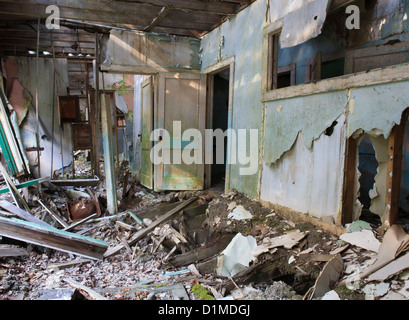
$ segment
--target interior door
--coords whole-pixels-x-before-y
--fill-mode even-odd
[[[150,138],[152,132],[154,128],[153,119],[153,79],[151,75],[150,77],[143,82],[141,86],[141,154],[141,172],[140,183],[150,189],[153,189],[154,184],[153,181],[153,167],[152,162],[150,157],[152,146],[152,142]]]
[[[159,75],[158,88],[158,98],[157,119],[156,128],[161,129],[168,134],[169,139],[169,143],[163,144],[163,154],[168,153],[170,156],[170,163],[162,163],[155,166],[155,190],[202,190],[204,187],[204,155],[206,104],[206,75],[183,73],[165,73]],[[189,155],[195,155],[201,158],[200,161],[195,161],[189,164],[183,159],[183,151],[189,151]],[[187,136],[183,139],[183,134],[189,129],[196,129],[200,134],[200,140],[193,137],[188,138]],[[163,134],[160,139],[167,138]]]

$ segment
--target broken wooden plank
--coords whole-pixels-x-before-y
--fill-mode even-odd
[[[42,178],[28,181],[15,185],[16,188],[19,189],[25,188],[31,186],[38,184],[39,184],[48,180],[50,179],[47,176],[46,178]],[[0,189],[0,194],[3,194],[9,192],[10,190],[7,186],[6,188]]]
[[[116,224],[125,229],[129,231],[134,231],[137,229],[133,226],[128,224],[121,221],[116,221]]]
[[[18,246],[10,245],[6,245],[0,244],[0,257],[8,257],[23,256],[28,255],[28,254],[27,250]]]
[[[104,252],[107,250],[108,246],[107,242],[88,237],[82,236],[62,230],[55,229],[55,228],[17,219],[0,217],[0,235],[14,239],[53,249],[62,251],[82,256],[88,258],[102,260]]]
[[[71,286],[79,290],[83,291],[87,294],[88,294],[91,299],[94,300],[109,300],[97,292],[92,289],[85,286],[71,279],[64,279],[64,281],[68,283]]]
[[[204,260],[219,253],[226,248],[235,235],[229,234],[215,240],[208,245],[200,247],[190,251],[176,256],[170,259],[169,263],[175,267],[185,266],[200,261]]]
[[[182,210],[187,206],[193,202],[197,200],[197,196],[187,200],[157,219],[147,227],[138,231],[128,240],[128,245],[132,245],[139,240],[145,236],[160,224],[165,222],[172,218],[174,215]],[[123,244],[120,244],[108,250],[104,255],[104,257],[108,257],[119,252],[123,248],[124,248]]]
[[[53,228],[53,227],[29,213],[5,200],[1,200],[0,203],[0,207],[1,207],[10,212],[16,215],[20,218],[24,220],[44,226],[48,227]]]
[[[65,228],[64,227],[64,231],[68,231],[73,229],[84,223],[88,221],[96,218],[98,214],[96,213],[93,214],[71,225]]]
[[[100,180],[96,178],[97,179],[77,179],[57,180],[50,180],[51,183],[57,186],[68,186],[83,187],[96,186],[99,184]]]
[[[80,260],[76,259],[78,260],[73,260],[68,262],[56,264],[52,264],[47,266],[47,270],[60,270],[73,267],[79,265],[88,263],[92,261],[93,260],[87,259],[82,259]]]
[[[52,218],[56,221],[64,228],[68,227],[70,225],[64,221],[58,214],[56,214],[49,209],[41,200],[38,200],[38,201],[43,208],[49,213]]]
[[[300,260],[306,261],[309,262],[313,261],[318,262],[327,262],[331,260],[334,256],[335,255],[327,254],[310,254],[306,253],[308,254],[300,254],[299,256]]]
[[[236,286],[234,282],[238,284],[247,284],[252,283],[256,285],[263,282],[268,281],[274,280],[283,276],[282,272],[279,270],[278,263],[273,260],[267,260],[254,264],[243,270],[237,273],[231,278],[227,280],[221,285],[228,292],[232,291]]]
[[[132,212],[131,211],[127,211],[128,214],[138,223],[142,226],[144,227],[146,226],[141,219]]]
[[[127,251],[131,256],[133,252],[132,250],[127,242],[125,237],[120,237],[119,239],[124,246]]]
[[[196,266],[200,274],[203,275],[216,273],[217,267],[218,256],[215,256],[211,258],[197,264]]]
[[[27,212],[31,214],[31,211],[22,195],[19,193],[14,183],[11,179],[2,163],[0,161],[0,170],[3,176],[12,195],[16,202],[15,196],[17,196],[19,199],[20,204],[22,204],[26,210]]]

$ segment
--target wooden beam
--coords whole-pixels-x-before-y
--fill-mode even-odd
[[[186,11],[202,12],[207,13],[212,13],[222,15],[230,15],[235,13],[239,5],[232,3],[215,1],[213,2],[209,1],[193,0],[139,0],[122,0],[122,2],[131,3],[135,3],[135,2],[154,5],[163,7],[165,6],[176,9],[182,9]]]
[[[52,228],[18,219],[0,217],[0,235],[10,238],[61,251],[83,256],[91,259],[95,259],[99,260],[103,259],[103,255],[108,247],[108,243],[104,241],[99,240]]]
[[[5,200],[1,200],[0,203],[0,207],[16,215],[20,218],[30,222],[38,224],[46,227],[53,228],[52,226],[21,209],[16,206]]]
[[[83,291],[93,300],[109,300],[102,295],[92,289],[89,288],[71,279],[64,279],[64,281],[74,288],[79,289],[77,290]]]
[[[50,31],[45,31],[40,34],[40,40],[51,40],[51,37],[55,41],[83,42],[94,42],[94,36],[91,34],[86,34],[82,33],[77,35],[77,34],[69,32],[59,33],[54,33],[50,34]],[[1,27],[0,32],[0,38],[8,38],[12,37],[14,38],[31,39],[37,39],[37,34],[32,30],[21,30],[14,28],[6,29]]]
[[[95,213],[91,215],[71,225],[64,228],[64,231],[68,231],[73,229],[81,225],[90,220],[91,220],[95,219],[98,215],[99,214]]]
[[[55,0],[0,0],[1,6],[12,3],[19,8],[29,5],[40,6],[38,7],[45,8],[50,5],[57,5],[61,10],[69,9],[76,10],[76,12],[99,11],[114,14],[121,14],[142,15],[154,17],[160,9],[159,7],[135,2],[112,1],[106,0],[83,0],[79,1]],[[81,19],[79,15],[76,19]]]
[[[263,94],[262,98],[262,102],[265,102],[304,96],[326,92],[330,92],[352,88],[356,88],[376,85],[399,81],[404,81],[409,79],[409,63],[405,63],[403,64],[390,66],[378,69],[371,70],[367,72],[365,71],[333,78],[322,80],[316,83],[302,84],[296,86],[283,88],[279,90],[272,90]]]
[[[248,5],[252,3],[255,0],[221,0],[221,2],[224,2],[235,3]]]
[[[36,47],[36,39],[24,38],[17,38],[12,36],[5,37],[0,37],[0,45],[13,45],[27,47],[27,46],[32,47]],[[55,41],[54,44],[55,48],[71,48],[75,41]],[[94,49],[94,44],[91,42],[78,42],[81,49],[92,50]],[[40,39],[39,44],[40,48],[47,47],[51,47],[51,40]]]
[[[206,32],[198,30],[190,29],[176,28],[160,27],[156,27],[151,31],[153,32],[165,34],[169,34],[178,36],[195,37],[197,38],[202,36],[202,35],[206,33]]]
[[[147,32],[150,31],[160,23],[166,16],[169,12],[170,10],[171,9],[167,7],[163,7],[159,13],[152,21],[149,26],[148,26],[143,30]]]
[[[111,107],[111,99],[109,94],[101,94],[101,115],[102,133],[103,141],[104,159],[105,185],[107,196],[107,200],[108,212],[111,214],[116,214],[118,211],[116,189],[115,166],[114,160],[113,141]]]
[[[26,249],[22,248],[17,246],[11,245],[0,244],[0,257],[7,257],[24,256],[28,255],[28,253]]]
[[[41,179],[37,179],[29,181],[24,182],[20,184],[14,186],[18,189],[20,189],[35,185],[49,180],[49,178],[39,178]],[[9,192],[9,188],[7,186],[6,188],[0,189],[0,194],[5,194],[3,193]]]
[[[217,23],[211,22],[187,21],[186,20],[176,19],[169,19],[168,17],[165,19],[160,21],[153,27],[148,31],[151,31],[155,26],[165,28],[183,29],[188,31],[191,30],[195,30],[203,32],[203,31],[207,31],[211,30],[214,26],[220,24],[220,21],[216,22]]]
[[[345,158],[345,163],[343,189],[343,193],[341,217],[341,225],[345,225],[353,222],[353,211],[355,195],[354,192],[356,166],[357,148],[357,140],[351,137],[347,141],[346,145]]]
[[[190,22],[195,23],[193,22],[200,23],[217,24],[221,22],[224,17],[216,14],[212,14],[200,12],[193,12],[182,10],[171,10],[166,17],[166,20],[179,21]]]
[[[83,187],[90,186],[96,186],[99,184],[100,180],[98,178],[96,179],[77,179],[57,180],[50,180],[51,183],[60,186],[74,186],[78,187],[83,186]]]
[[[142,28],[150,23],[155,16],[154,11],[150,14],[134,14],[126,13],[112,12],[97,10],[85,10],[73,8],[60,7],[60,15],[61,19],[66,19],[80,21],[92,22],[102,24],[127,24],[141,27]],[[46,13],[47,5],[32,4],[26,4],[18,6],[14,3],[3,2],[0,6],[0,13],[4,15],[12,15],[20,17],[35,18],[35,17],[48,18],[49,14]]]

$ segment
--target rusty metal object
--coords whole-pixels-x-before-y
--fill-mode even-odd
[[[95,213],[97,213],[97,208],[95,204],[95,200],[94,199],[90,199],[82,198],[83,199],[69,201],[69,211],[71,220],[76,221],[81,220]]]

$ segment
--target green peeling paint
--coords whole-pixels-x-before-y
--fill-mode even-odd
[[[336,92],[327,93],[276,101],[267,103],[265,136],[264,141],[264,161],[268,164],[272,164],[279,160],[283,154],[291,149],[298,136],[299,132],[303,132],[305,147],[311,148],[314,140],[318,139],[325,130],[332,125],[333,122],[343,114],[348,102],[348,98],[345,91],[340,91]]]
[[[409,107],[409,81],[404,81],[387,84],[359,88],[351,90],[351,103],[353,103],[353,108],[350,108],[350,113],[348,117],[347,133],[349,138],[356,132],[361,130],[378,136],[382,135],[387,138],[395,124],[400,124],[403,111]]]

